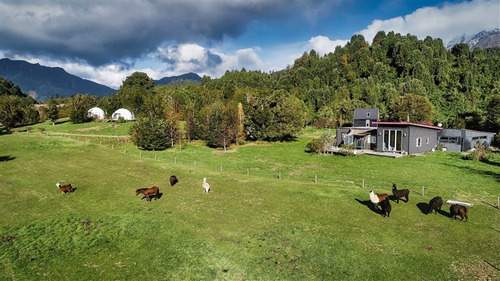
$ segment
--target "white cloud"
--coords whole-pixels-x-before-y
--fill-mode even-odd
[[[312,37],[309,41],[309,45],[310,49],[314,49],[315,51],[321,55],[323,55],[334,52],[336,47],[339,46],[344,46],[347,44],[348,40],[330,40],[328,37],[319,35],[321,36]]]
[[[427,36],[438,37],[447,42],[456,37],[463,35],[473,35],[484,30],[489,30],[500,27],[500,21],[499,17],[500,7],[498,0],[476,0],[476,1],[457,3],[459,4],[446,4],[441,7],[425,7],[416,10],[412,13],[403,17],[398,17],[385,20],[375,20],[365,29],[360,32],[370,43],[377,32],[383,30],[387,32],[392,31],[405,35],[409,33],[422,39]]]

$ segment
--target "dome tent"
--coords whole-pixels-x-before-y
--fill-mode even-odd
[[[103,120],[105,118],[105,114],[103,110],[101,108],[97,107],[94,107],[88,110],[88,117],[93,119],[95,118],[99,120]]]
[[[121,108],[117,110],[112,114],[112,119],[114,120],[118,120],[119,117],[123,117],[126,120],[134,120],[134,115],[129,110],[122,108]]]

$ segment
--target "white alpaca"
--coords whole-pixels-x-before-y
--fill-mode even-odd
[[[370,190],[370,199],[373,204],[378,204],[380,202],[379,197],[372,191],[374,190]]]
[[[202,186],[204,190],[204,193],[208,193],[210,190],[210,185],[207,183],[206,178],[203,178],[203,181]]]

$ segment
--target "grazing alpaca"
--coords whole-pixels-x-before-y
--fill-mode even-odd
[[[74,191],[74,189],[71,184],[61,186],[59,182],[57,183],[56,184],[57,188],[61,191],[62,194],[65,194],[69,192],[70,193]]]
[[[178,180],[176,176],[174,175],[173,174],[170,178],[171,187],[172,186],[174,186],[177,182],[178,184]]]
[[[372,203],[376,205],[385,200],[388,196],[388,194],[376,194],[372,191],[374,190],[370,190],[370,199]]]
[[[210,185],[207,183],[206,178],[203,178],[203,181],[202,186],[204,190],[204,193],[208,193],[210,190]]]
[[[387,215],[387,217],[390,217],[390,213],[392,209],[389,198],[387,198],[380,203],[380,204],[382,208],[382,213],[384,217]]]
[[[440,212],[443,202],[441,197],[435,197],[431,199],[429,203],[429,207],[427,213],[427,214],[432,213],[433,209],[435,212],[436,215],[439,209]]]
[[[159,187],[154,186],[150,188],[141,188],[136,190],[136,196],[140,194],[143,194],[144,196],[141,200],[145,198],[147,198],[147,201],[151,201],[151,199],[150,195],[154,195],[156,201],[158,199],[159,191]]]
[[[462,221],[465,216],[467,222],[468,218],[468,212],[467,207],[461,205],[455,204],[454,204],[450,206],[450,213],[452,217],[452,219],[456,219],[456,215],[460,215]]]
[[[393,183],[392,190],[393,194],[396,198],[396,202],[399,203],[399,199],[403,197],[405,197],[406,201],[404,202],[408,202],[409,200],[409,191],[408,189],[404,189],[398,190],[395,183]]]

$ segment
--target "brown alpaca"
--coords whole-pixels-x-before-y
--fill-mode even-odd
[[[452,217],[452,219],[456,219],[456,216],[459,215],[461,216],[461,222],[464,218],[465,216],[466,220],[465,221],[469,220],[468,219],[468,212],[467,207],[458,204],[454,204],[450,206],[450,214]]]
[[[61,192],[63,194],[70,193],[74,191],[74,189],[71,184],[69,184],[61,186],[60,183],[56,183],[56,185]]]
[[[151,201],[151,199],[150,195],[154,195],[156,201],[158,199],[159,191],[159,187],[154,186],[150,188],[141,188],[136,190],[136,196],[140,194],[143,194],[144,196],[141,200],[145,198],[147,198],[147,201]]]

